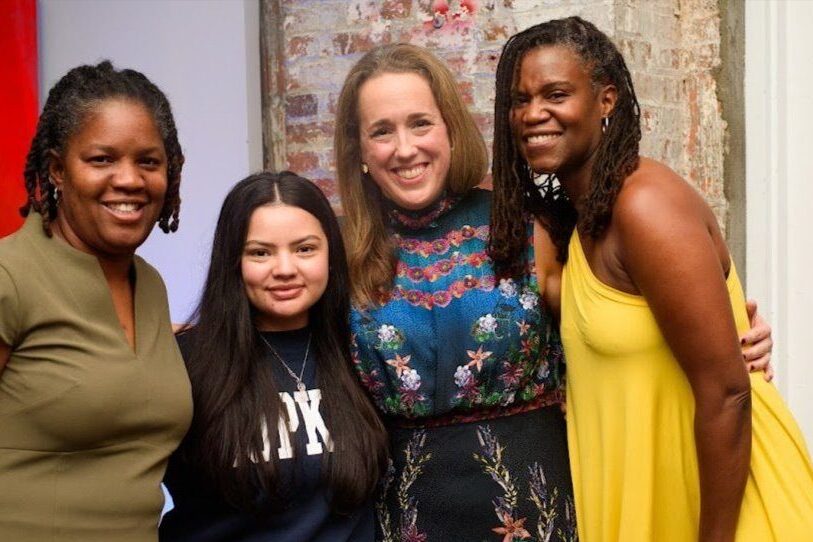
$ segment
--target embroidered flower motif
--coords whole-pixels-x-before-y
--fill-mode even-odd
[[[408,364],[411,358],[411,355],[407,355],[403,356],[396,354],[395,359],[390,359],[386,360],[386,363],[394,368],[398,377],[402,377],[405,372],[411,370]]]
[[[537,307],[538,303],[538,296],[532,290],[525,288],[519,299],[520,303],[525,310],[532,310]]]
[[[390,342],[394,340],[397,336],[397,331],[395,327],[391,325],[382,325],[378,331],[378,335],[379,339],[383,342]]]
[[[512,404],[515,400],[515,398],[516,392],[512,390],[512,391],[505,393],[500,403],[502,407],[503,406],[508,406]]]
[[[495,533],[504,535],[502,542],[512,542],[516,539],[525,540],[530,538],[531,534],[524,528],[525,518],[515,520],[507,514],[504,514],[500,519],[503,524],[503,527],[497,527],[492,529]]]
[[[402,529],[401,534],[401,540],[404,542],[426,542],[427,538],[427,534],[419,532],[416,525],[412,524]]]
[[[368,373],[359,372],[359,377],[363,386],[375,395],[384,386],[383,383],[378,380],[378,369],[375,369]]]
[[[474,366],[477,368],[478,372],[481,371],[483,362],[487,360],[491,356],[493,352],[489,351],[483,351],[483,347],[484,346],[480,345],[477,351],[467,350],[467,354],[471,359],[467,365],[469,367]],[[496,329],[496,319],[495,321],[494,329]]]
[[[457,367],[454,375],[454,379],[455,383],[458,387],[463,388],[469,385],[473,382],[473,376],[470,370],[468,365],[462,365]]]
[[[421,385],[421,378],[415,369],[411,369],[407,367],[399,376],[400,376],[402,387],[407,390],[415,391],[419,389]],[[410,357],[406,356],[408,358]]]
[[[401,346],[404,340],[402,335],[395,326],[384,324],[377,329],[377,335],[380,342],[378,349],[396,349]]]
[[[443,307],[447,306],[451,301],[452,296],[449,292],[445,291],[437,291],[432,296],[432,300],[434,304],[438,306]]]
[[[546,380],[550,373],[550,365],[547,359],[541,358],[539,366],[536,373],[536,378],[539,380]]]
[[[498,325],[496,318],[490,313],[478,318],[478,331],[482,333],[492,334],[496,332]]]
[[[528,325],[525,320],[520,321],[522,322],[516,322],[516,323],[519,328],[519,332],[521,336],[527,334],[530,328],[530,327],[529,323]]]
[[[513,297],[517,295],[517,288],[513,279],[509,278],[507,279],[500,279],[498,289],[502,296],[508,298]]]
[[[507,389],[515,389],[519,384],[523,374],[523,369],[520,364],[514,365],[507,361],[503,363],[504,372],[499,378],[504,382]]]

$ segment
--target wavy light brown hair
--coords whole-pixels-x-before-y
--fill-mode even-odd
[[[364,55],[351,69],[345,80],[337,105],[334,144],[339,189],[345,214],[344,233],[350,271],[352,299],[356,304],[365,305],[378,300],[391,289],[395,270],[395,251],[386,224],[381,191],[369,174],[362,174],[358,106],[359,90],[366,81],[386,73],[416,73],[427,81],[447,128],[452,149],[449,171],[447,175],[447,190],[454,194],[464,194],[481,182],[487,171],[488,164],[487,149],[480,133],[460,94],[455,78],[441,60],[425,49],[414,45],[401,43],[379,46]]]
[[[564,262],[567,256],[567,244],[577,220],[577,213],[553,174],[547,176],[538,188],[534,182],[536,177],[518,148],[510,124],[510,114],[521,61],[529,51],[545,46],[563,46],[574,52],[584,64],[595,87],[610,84],[617,88],[617,100],[596,153],[591,175],[591,185],[584,203],[585,210],[579,225],[581,231],[593,238],[599,237],[609,224],[614,203],[625,178],[634,171],[639,162],[640,122],[640,108],[624,58],[608,36],[591,23],[579,17],[568,17],[535,25],[511,37],[505,45],[497,68],[493,152],[493,174],[494,196],[491,222],[489,252],[499,271],[515,274],[524,267],[527,241],[524,228],[516,219],[517,215],[531,213],[546,227],[557,247],[559,259]]]

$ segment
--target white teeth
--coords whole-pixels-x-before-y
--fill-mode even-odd
[[[542,135],[536,135],[527,137],[527,142],[530,144],[538,144],[553,140],[559,136],[559,134],[546,134]]]
[[[133,212],[137,211],[140,207],[140,205],[136,203],[109,203],[105,205],[112,210],[118,212],[125,212],[123,213]]]
[[[423,173],[426,168],[425,164],[409,168],[404,168],[395,170],[396,174],[401,177],[407,179],[412,179],[417,177]]]

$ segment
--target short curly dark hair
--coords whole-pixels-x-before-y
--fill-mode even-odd
[[[167,158],[167,190],[164,204],[158,219],[159,226],[166,233],[177,231],[179,221],[180,201],[180,181],[184,157],[178,140],[176,128],[170,105],[164,93],[143,74],[131,69],[116,70],[109,60],[95,65],[83,65],[72,69],[52,87],[38,121],[37,128],[28,153],[24,171],[24,180],[28,199],[19,212],[26,217],[32,210],[42,215],[45,232],[50,236],[50,223],[55,219],[57,210],[56,189],[49,179],[49,169],[52,151],[63,151],[68,139],[79,128],[89,112],[102,101],[107,99],[122,98],[140,103],[151,113],[163,142]]]

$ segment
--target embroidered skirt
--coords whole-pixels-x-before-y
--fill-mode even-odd
[[[546,542],[577,541],[575,513],[567,450],[565,420],[558,404],[512,415],[456,424],[413,428],[389,427],[394,462],[377,507],[379,540],[385,542],[478,542],[482,541],[511,542],[515,540]]]

